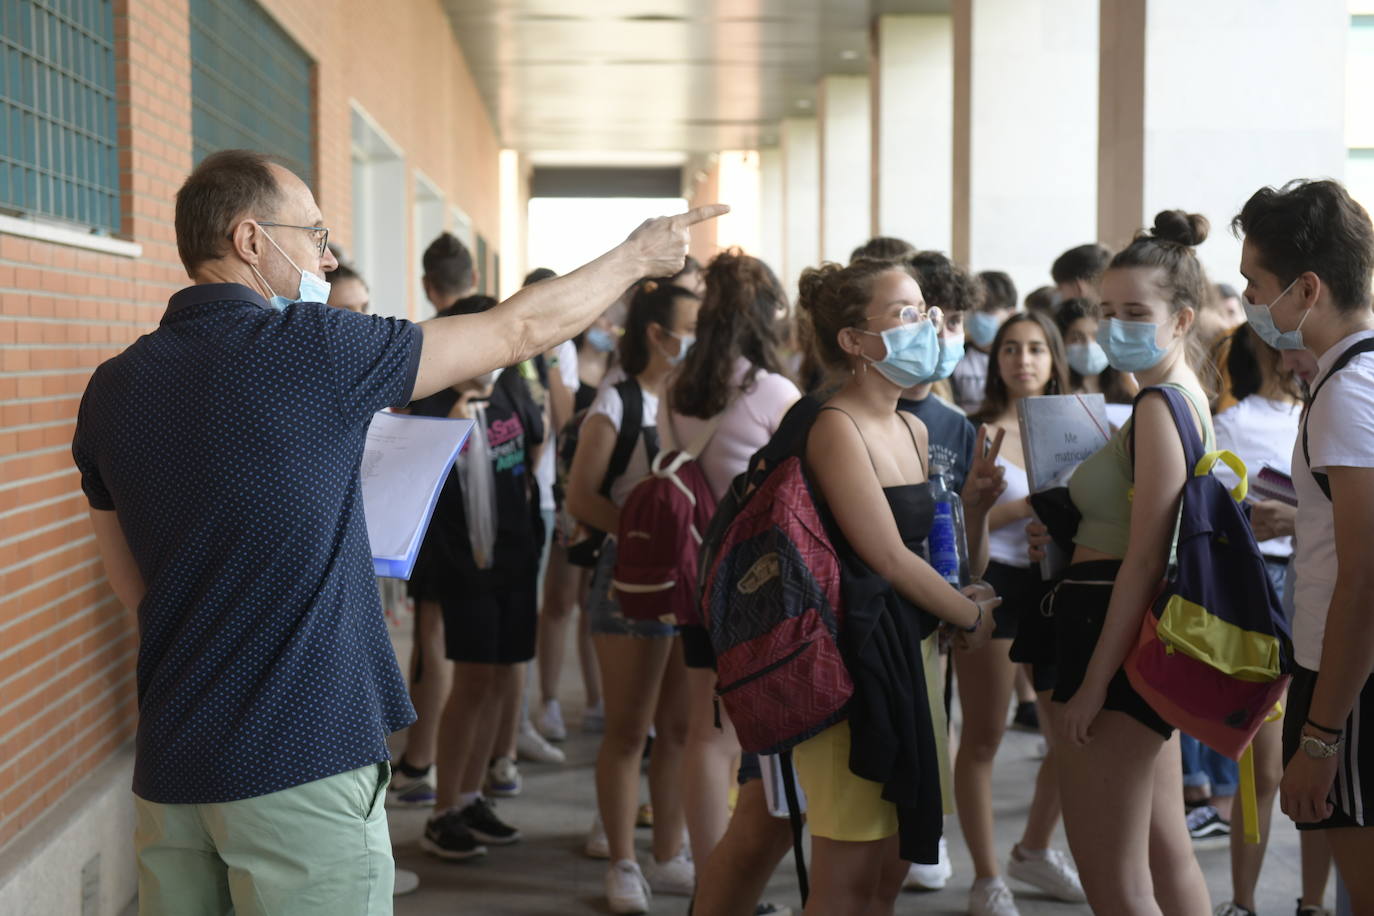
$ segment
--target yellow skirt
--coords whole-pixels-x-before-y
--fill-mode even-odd
[[[884,839],[896,833],[898,829],[896,807],[881,797],[882,784],[855,776],[849,768],[851,737],[849,723],[844,721],[796,746],[792,754],[799,782],[806,796],[808,826],[814,835],[838,841],[866,842]],[[953,813],[952,797],[942,679],[939,675],[937,636],[933,635],[922,644],[926,680],[937,748],[945,813]]]

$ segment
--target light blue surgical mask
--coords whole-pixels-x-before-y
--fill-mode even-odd
[[[887,380],[904,389],[922,384],[933,374],[939,363],[940,353],[940,343],[934,323],[930,320],[922,320],[914,323],[899,325],[881,332],[861,331],[863,333],[881,337],[887,350],[887,356],[880,361],[864,356]]]
[[[587,331],[587,341],[593,349],[599,352],[606,353],[613,351],[616,346],[616,340],[613,334],[599,327],[594,327]]]
[[[1098,375],[1109,366],[1109,360],[1107,354],[1096,340],[1085,343],[1070,344],[1067,348],[1067,360],[1071,369],[1081,376],[1088,377]]]
[[[1098,344],[1105,353],[1111,366],[1119,371],[1133,373],[1147,370],[1158,364],[1167,353],[1167,349],[1159,346],[1157,340],[1159,326],[1151,322],[1129,321],[1108,317],[1100,322],[1096,336]]]
[[[968,336],[977,347],[986,348],[991,345],[1002,322],[997,315],[986,312],[972,312],[965,318],[965,326]]]
[[[674,366],[678,365],[683,361],[694,344],[696,339],[694,335],[690,334],[684,334],[680,335],[669,332],[670,336],[678,340],[680,345],[678,351],[675,355],[669,355],[668,360],[670,365]]]
[[[1278,350],[1300,350],[1305,348],[1301,332],[1301,327],[1310,311],[1306,310],[1295,329],[1285,332],[1278,331],[1272,317],[1272,307],[1290,291],[1298,281],[1296,277],[1269,305],[1261,305],[1242,302],[1249,324],[1267,345]]]
[[[274,292],[266,281],[253,265],[249,265],[259,280],[273,293],[268,303],[280,312],[289,305],[300,302],[317,302],[327,305],[332,285],[319,277],[298,267],[295,263],[264,230],[264,235],[301,276],[298,289],[298,299],[289,299]]]
[[[923,383],[931,383],[948,378],[952,375],[956,366],[962,359],[965,353],[965,342],[964,335],[956,337],[939,337],[939,355],[936,367],[930,376],[924,379]]]

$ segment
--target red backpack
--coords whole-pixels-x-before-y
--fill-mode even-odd
[[[728,711],[744,750],[769,754],[784,752],[845,718],[854,687],[839,648],[838,635],[842,623],[841,564],[804,470],[801,453],[820,404],[805,397],[789,411],[770,443],[753,458],[741,496],[724,502],[707,535],[701,604],[718,665],[718,694]]]
[[[715,512],[717,502],[697,458],[709,444],[723,416],[723,411],[709,423],[700,438],[687,449],[660,453],[652,462],[650,475],[636,485],[621,508],[613,581],[622,614],[633,620],[655,620],[678,625],[701,625],[697,591],[700,545]]]

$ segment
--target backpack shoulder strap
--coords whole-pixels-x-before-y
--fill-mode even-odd
[[[1311,469],[1307,422],[1311,407],[1321,389],[1331,377],[1351,362],[1355,357],[1364,353],[1374,351],[1374,336],[1360,341],[1350,347],[1339,356],[1325,376],[1321,378],[1313,389],[1303,412],[1300,434],[1304,460],[1310,472],[1327,499],[1332,500],[1328,475]]]
[[[1142,389],[1135,398],[1130,434],[1128,438],[1129,456],[1133,469],[1135,458],[1135,437],[1134,408],[1138,406],[1147,394],[1154,392],[1162,395],[1168,406],[1183,447],[1188,476],[1192,475],[1194,469],[1205,453],[1205,446],[1194,422],[1190,399],[1177,387],[1170,385],[1160,385]]]
[[[627,471],[637,441],[640,437],[643,426],[643,400],[641,388],[634,379],[627,379],[615,385],[615,389],[622,399],[622,418],[615,445],[600,488],[602,496],[609,496],[613,483]]]

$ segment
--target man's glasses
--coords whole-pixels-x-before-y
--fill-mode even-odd
[[[292,228],[309,232],[313,234],[319,257],[324,256],[328,244],[329,232],[328,227],[312,226],[303,226],[263,221],[257,221],[260,226],[267,227]]]

